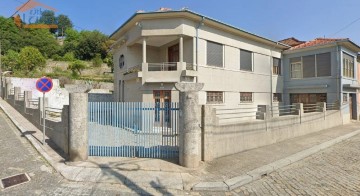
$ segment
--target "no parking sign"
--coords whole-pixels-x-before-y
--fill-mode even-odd
[[[52,79],[47,77],[41,77],[43,78],[39,78],[36,82],[36,86],[37,90],[38,90],[43,93],[42,111],[43,123],[43,146],[45,143],[45,127],[46,129],[45,122],[46,117],[45,106],[45,93],[49,92],[52,89],[53,85]]]

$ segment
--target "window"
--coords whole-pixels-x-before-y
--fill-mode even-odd
[[[249,92],[241,92],[240,95],[240,102],[243,103],[249,103],[253,102],[253,93]]]
[[[276,75],[281,75],[281,59],[273,57],[273,74]]]
[[[124,55],[121,55],[119,59],[119,65],[120,69],[124,67],[125,63]]]
[[[217,91],[209,91],[211,92],[207,92],[207,103],[210,104],[219,104],[223,103],[223,92]]]
[[[223,67],[223,45],[213,42],[207,41],[207,65],[211,66],[222,67]]]
[[[282,94],[280,93],[274,93],[273,96],[273,102],[282,102]]]
[[[240,70],[248,71],[252,71],[252,52],[244,50],[240,50]]]
[[[308,55],[310,56],[306,56],[302,57],[302,62],[303,74],[303,78],[306,78],[315,77],[315,55]]]
[[[354,58],[351,56],[345,53],[343,53],[343,76],[345,77],[354,78]]]
[[[290,59],[290,64],[291,78],[302,78],[301,57],[296,57],[298,58],[294,58]]]
[[[343,103],[347,103],[348,102],[348,98],[347,93],[343,93]]]
[[[329,51],[328,53],[318,54],[316,56],[316,63],[317,73],[317,77],[330,76],[331,76],[331,54]]]

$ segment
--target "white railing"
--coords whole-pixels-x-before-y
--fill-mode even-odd
[[[175,62],[165,62],[161,63],[148,63],[148,71],[177,71],[177,63]]]
[[[282,116],[289,115],[294,115],[298,114],[295,112],[298,111],[298,110],[295,105],[284,105],[280,106],[274,106],[270,109],[271,113],[273,116],[276,115]]]

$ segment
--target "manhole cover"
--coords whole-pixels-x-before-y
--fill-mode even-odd
[[[1,184],[2,188],[7,188],[21,184],[25,183],[29,181],[30,181],[30,177],[26,174],[19,174],[17,175],[16,175],[9,177],[1,179]]]

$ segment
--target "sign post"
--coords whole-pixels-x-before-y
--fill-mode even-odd
[[[46,128],[45,123],[46,118],[45,105],[45,93],[50,91],[52,89],[53,85],[52,79],[47,77],[41,77],[43,78],[39,78],[36,82],[36,86],[37,90],[38,90],[43,93],[42,105],[43,127],[43,145],[45,145],[45,132]]]

